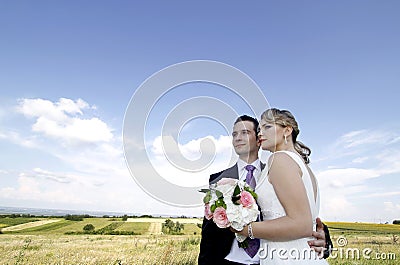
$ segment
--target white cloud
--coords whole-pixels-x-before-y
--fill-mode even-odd
[[[400,147],[391,146],[391,148],[388,148],[376,154],[375,159],[380,162],[379,163],[379,168],[382,174],[393,174],[400,173]]]
[[[389,174],[400,174],[400,147],[395,139],[399,137],[398,131],[392,128],[384,128],[386,129],[366,130],[360,130],[351,132],[346,134],[341,137],[329,148],[330,155],[313,163],[313,167],[318,168],[315,172],[318,179],[321,192],[321,211],[328,220],[333,220],[364,221],[373,218],[386,218],[389,220],[394,217],[394,214],[384,210],[382,198],[393,198],[393,196],[399,196],[398,187],[388,183],[385,177]],[[377,200],[366,208],[363,202],[369,198],[376,198]],[[379,194],[379,190],[385,191]]]
[[[200,157],[202,153],[207,152],[212,152],[218,154],[222,153],[226,153],[226,151],[231,151],[232,147],[231,136],[221,136],[217,139],[212,136],[208,136],[197,139],[194,139],[185,144],[176,143],[176,141],[170,136],[163,136],[165,137],[157,136],[151,144],[151,150],[153,155],[160,156],[164,156],[165,154],[166,145],[170,143],[179,147],[173,150],[176,151],[176,154],[182,155],[190,159],[196,159]],[[211,140],[212,144],[211,146],[201,146],[206,140]],[[166,150],[169,152],[172,150]]]
[[[61,98],[59,101],[54,103],[48,100],[40,99],[21,99],[17,108],[18,111],[28,117],[35,118],[36,122],[32,126],[32,130],[35,132],[43,133],[43,135],[62,140],[66,144],[85,142],[83,143],[110,142],[113,138],[112,131],[105,122],[96,117],[87,118],[87,119],[80,117],[84,114],[83,110],[96,108],[91,106],[81,99],[74,101],[70,99]]]
[[[86,109],[90,107],[89,104],[81,99],[79,99],[74,102],[73,100],[64,98],[60,98],[59,102],[56,103],[57,107],[58,110],[63,111],[70,114],[81,114],[82,116],[82,109]]]
[[[342,145],[345,148],[351,148],[363,145],[365,145],[377,143],[384,144],[393,141],[394,137],[394,133],[389,132],[391,131],[368,130],[360,130],[356,131],[353,131],[343,135],[338,141],[338,144]]]
[[[18,106],[18,111],[28,117],[32,130],[14,129],[7,131],[0,131],[0,139],[4,139],[24,147],[34,148],[58,159],[63,168],[57,169],[58,165],[49,165],[38,159],[38,164],[31,169],[11,169],[0,173],[13,175],[9,172],[21,172],[17,178],[18,182],[14,187],[9,177],[8,183],[0,186],[0,199],[12,201],[24,201],[27,206],[30,201],[40,208],[49,202],[60,205],[71,205],[70,208],[123,210],[132,212],[153,213],[196,212],[201,214],[201,209],[197,208],[181,210],[170,207],[152,199],[139,188],[130,176],[123,155],[122,138],[113,136],[113,132],[105,122],[91,113],[96,108],[82,100],[61,99],[57,102],[41,99],[21,99]],[[369,130],[365,129],[348,133],[339,138],[331,147],[329,156],[323,159],[314,158],[312,166],[318,178],[321,191],[321,216],[326,220],[355,221],[368,219],[371,214],[393,217],[399,205],[395,203],[398,193],[398,187],[389,188],[380,186],[377,180],[388,174],[400,173],[400,162],[399,133],[395,130]],[[168,149],[168,159],[166,158],[162,144],[164,139],[159,136],[145,146],[139,145],[132,139],[125,139],[128,147],[137,152],[138,148],[146,148],[152,165],[163,178],[172,183],[183,186],[194,187],[207,185],[209,175],[224,169],[236,161],[236,156],[233,151],[230,136],[212,137],[209,136],[177,144],[171,137],[167,143],[174,144],[176,148]],[[203,154],[213,158],[208,166],[197,172],[184,171],[172,163],[182,158],[195,162]],[[363,200],[376,199],[376,204],[366,208],[363,204]],[[216,149],[200,146],[207,141],[212,141]],[[139,157],[137,163],[145,158]],[[138,206],[137,201],[143,202]]]
[[[22,137],[19,133],[11,131],[1,132],[0,130],[0,139],[4,139],[9,141],[15,144],[25,147],[30,148],[34,148],[39,146],[37,137],[36,136],[32,136]]]
[[[210,174],[221,171],[231,165],[233,161],[236,161],[236,156],[233,152],[230,136],[221,136],[217,138],[212,136],[208,136],[192,140],[185,144],[177,144],[172,137],[165,137],[157,136],[149,147],[150,151],[150,159],[156,171],[166,180],[174,184],[187,187],[197,187],[207,185]],[[204,143],[212,143],[209,147]],[[199,162],[191,164],[190,161]],[[195,165],[199,165],[196,169]],[[202,154],[206,156],[201,157]]]
[[[362,196],[366,198],[383,197],[400,196],[400,191],[393,191],[389,192],[373,193]]]
[[[66,175],[61,174],[52,172],[38,168],[34,168],[33,171],[34,172],[36,176],[43,177],[47,179],[55,181],[59,183],[69,183],[72,181],[71,178]]]
[[[151,198],[139,188],[130,175],[124,159],[122,137],[114,137],[108,125],[99,118],[93,116],[90,110],[95,108],[82,100],[73,101],[66,99],[60,99],[57,103],[42,99],[20,100],[18,112],[24,114],[27,119],[17,121],[18,126],[9,126],[13,131],[0,131],[0,139],[6,140],[19,146],[35,148],[34,154],[44,153],[46,158],[50,158],[51,163],[36,156],[33,169],[25,169],[23,162],[19,168],[14,168],[3,173],[8,176],[7,181],[0,184],[0,199],[5,205],[46,208],[64,208],[88,210],[104,210],[123,211],[139,213],[183,213],[198,212],[199,208],[183,210],[163,204]],[[190,153],[194,153],[193,143],[187,147],[183,145],[183,149]],[[110,133],[112,138],[98,137],[102,133]],[[33,130],[24,129],[30,122]],[[24,157],[23,149],[18,149]]]
[[[376,170],[357,168],[342,168],[338,169],[330,169],[323,171],[317,173],[319,179],[321,179],[320,184],[322,186],[343,187],[347,187],[353,185],[358,185],[365,182],[366,180],[379,177],[380,176],[379,172],[374,171]]]
[[[74,100],[62,98],[57,102],[52,102],[48,100],[38,99],[21,99],[17,108],[19,112],[28,117],[34,117],[35,121],[30,132],[25,130],[0,132],[0,138],[5,139],[13,143],[24,147],[35,148],[47,154],[57,158],[66,166],[77,172],[102,178],[116,175],[123,176],[129,176],[123,156],[122,141],[121,137],[114,137],[108,125],[97,117],[82,118],[81,116],[89,116],[92,114],[84,111],[95,108],[81,99]],[[68,181],[55,174],[51,175],[47,172],[35,172],[35,174],[47,174],[47,177],[57,181]],[[41,132],[43,134],[34,134],[32,132]]]
[[[366,157],[358,157],[354,159],[353,158],[352,163],[358,164],[361,164],[368,160],[370,158]]]
[[[14,188],[12,187],[8,187],[0,188],[0,197],[4,199],[11,199],[15,201],[25,201],[47,203],[45,202],[58,203],[66,203],[74,205],[74,204],[78,205],[82,203],[87,203],[87,201],[81,197],[63,188],[53,186],[49,189],[50,188],[44,188],[37,179],[31,177],[25,176],[19,176],[18,179],[18,187]]]
[[[0,108],[0,120],[2,120],[6,115],[6,111],[4,109]]]
[[[384,207],[385,211],[392,212],[394,213],[399,217],[398,215],[400,211],[400,203],[396,203],[398,204],[389,201],[385,201],[384,203]]]
[[[356,209],[356,206],[345,197],[338,194],[334,196],[329,196],[329,198],[323,194],[322,198],[321,199],[321,207],[320,216],[325,220],[332,221],[336,221],[338,217],[344,217],[343,214],[350,213],[347,215],[349,215],[353,214]],[[346,220],[347,219],[343,218],[342,220]]]
[[[75,101],[63,98],[56,102],[40,99],[21,99],[16,110],[26,117],[34,119],[31,131],[15,127],[11,130],[0,132],[0,138],[23,147],[36,148],[35,154],[43,152],[45,157],[51,157],[52,164],[38,157],[34,159],[38,165],[32,170],[25,169],[23,164],[18,168],[14,168],[7,184],[2,185],[0,197],[18,200],[27,200],[31,198],[39,205],[41,200],[45,206],[49,201],[63,203],[68,203],[70,196],[75,197],[77,203],[83,202],[92,207],[98,199],[103,197],[106,192],[117,193],[120,188],[118,181],[123,180],[134,185],[124,161],[121,138],[113,136],[112,132],[108,125],[99,118],[93,116],[90,110],[96,109],[81,99]],[[18,121],[19,126],[24,126],[28,120]],[[18,179],[18,186],[12,186],[12,180]],[[60,198],[52,198],[58,191]],[[45,167],[56,168],[56,170],[49,170]],[[119,205],[115,201],[109,204]],[[92,198],[84,194],[90,193]],[[102,193],[97,189],[103,189]],[[104,189],[112,188],[110,191]],[[73,205],[74,200],[70,199]]]
[[[41,132],[48,136],[59,138],[68,142],[74,141],[91,143],[94,142],[99,142],[103,141],[107,142],[111,140],[113,136],[110,129],[108,128],[107,124],[97,118],[85,119],[71,118],[61,123],[58,121],[50,120],[44,117],[39,117],[36,122],[32,127],[33,131],[37,132]]]
[[[17,178],[17,184],[0,187],[0,199],[3,203],[8,202],[13,206],[40,208],[72,209],[85,211],[90,210],[123,212],[127,213],[146,214],[187,215],[201,216],[203,207],[191,208],[180,208],[164,204],[150,197],[141,190],[128,175],[115,175],[102,179],[102,185],[97,185],[99,178],[98,176],[78,175],[74,173],[54,172],[38,168],[36,168],[30,171],[21,172]],[[68,179],[68,182],[59,182],[60,178],[62,180]]]

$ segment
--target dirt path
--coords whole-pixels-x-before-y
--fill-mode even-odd
[[[151,224],[150,222],[150,226],[148,230],[147,234],[152,235],[158,235],[162,234],[162,223],[160,222],[154,223],[156,222],[152,222]]]
[[[140,222],[159,223],[166,223],[164,222],[168,219],[166,218],[129,218],[128,217],[127,222]],[[178,222],[177,221],[182,224],[192,223],[195,224],[202,224],[202,219],[200,218],[168,218],[174,222]]]
[[[56,222],[60,221],[62,219],[52,219],[50,220],[45,220],[30,222],[13,226],[7,227],[0,230],[4,232],[17,231],[30,228],[39,226]]]

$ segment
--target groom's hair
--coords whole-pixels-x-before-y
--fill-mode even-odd
[[[253,123],[254,128],[253,128],[255,132],[257,138],[258,138],[259,124],[258,120],[253,117],[246,115],[241,115],[235,120],[234,125],[239,122],[248,121]]]

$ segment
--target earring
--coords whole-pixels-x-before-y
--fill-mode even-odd
[[[287,140],[287,136],[285,134],[284,136],[284,140],[285,144],[288,144]]]

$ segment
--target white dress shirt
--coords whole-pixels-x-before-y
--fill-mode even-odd
[[[259,257],[257,254],[252,258],[246,253],[244,249],[239,247],[238,245],[238,241],[234,238],[230,252],[225,258],[226,259],[230,261],[231,261],[244,264],[253,264],[258,263],[260,262]],[[246,181],[246,176],[248,171],[244,168],[248,165],[244,160],[239,159],[237,163],[239,180],[244,181]],[[256,176],[260,174],[261,172],[261,167],[259,159],[257,159],[257,160],[250,164],[255,167],[255,170],[253,171],[253,175],[257,181]]]

